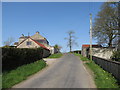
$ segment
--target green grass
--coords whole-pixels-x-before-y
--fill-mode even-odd
[[[0,90],[2,89],[2,75],[0,73]]]
[[[53,54],[48,57],[49,58],[59,58],[64,54],[60,53],[55,53],[57,54]]]
[[[80,54],[74,53],[74,55],[79,56],[82,61],[90,61],[88,58],[84,57]]]
[[[93,62],[89,63],[86,63],[89,68],[94,72],[95,78],[95,82],[97,87],[100,88],[119,88],[118,84],[116,83],[117,81],[111,74],[105,71],[96,64]]]
[[[109,73],[101,68],[101,67],[94,63],[94,61],[92,61],[90,62],[86,62],[85,64],[93,71],[94,75],[95,85],[96,83],[97,88],[119,88],[120,87],[117,83],[117,80]],[[89,59],[85,57],[83,57],[83,56],[79,54],[74,54],[78,56],[79,56],[82,61],[91,61]]]
[[[27,77],[39,71],[45,67],[46,65],[46,63],[42,60],[38,60],[40,61],[37,61],[33,63],[21,66],[14,70],[12,70],[9,72],[4,72],[2,78],[2,88],[10,88],[14,85],[26,79],[27,79]]]

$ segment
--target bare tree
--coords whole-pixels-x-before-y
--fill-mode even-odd
[[[75,32],[71,30],[72,31],[69,31],[67,32],[68,36],[69,37],[64,39],[68,40],[67,47],[69,47],[71,53],[73,45],[77,45],[76,40],[75,42],[76,37],[74,35]]]
[[[8,46],[12,45],[13,41],[14,43],[14,38],[12,37],[10,37],[5,41],[4,42],[5,47],[7,45]]]

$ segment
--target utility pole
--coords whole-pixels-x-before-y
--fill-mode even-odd
[[[92,60],[92,14],[90,12],[90,60]]]
[[[28,48],[30,48],[29,43],[30,45],[29,38],[29,31],[28,33],[28,43],[27,41],[28,45]]]

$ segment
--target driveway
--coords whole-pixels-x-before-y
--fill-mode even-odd
[[[57,60],[54,64],[49,66],[45,69],[28,78],[28,79],[14,86],[13,88],[95,88],[95,86],[94,82],[91,77],[91,76],[87,71],[84,66],[82,62],[79,58],[79,57],[69,53],[67,54],[63,54],[65,55],[61,58],[59,59],[55,59]]]

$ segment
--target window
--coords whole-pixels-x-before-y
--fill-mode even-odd
[[[31,42],[29,41],[25,44],[30,45],[31,45]]]

